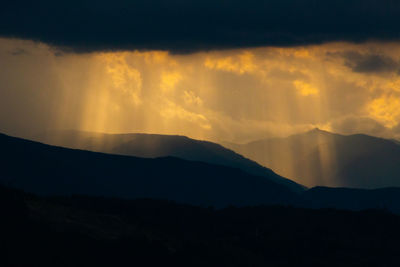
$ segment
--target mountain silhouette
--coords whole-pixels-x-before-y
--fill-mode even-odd
[[[278,173],[308,187],[320,186],[360,188],[370,189],[386,187],[400,187],[400,145],[390,140],[361,134],[349,135],[341,135],[315,129],[308,132],[283,138],[275,138],[260,140],[241,145],[230,144],[230,148],[245,156],[271,168]]]
[[[69,130],[64,131],[50,131],[36,136],[35,140],[49,144],[63,147],[115,154],[149,158],[166,157],[170,156],[193,161],[199,161],[214,164],[238,168],[250,174],[265,177],[271,181],[285,185],[295,192],[300,192],[304,190],[303,186],[293,182],[276,174],[271,170],[228,149],[218,144],[206,141],[195,140],[184,136],[170,135],[146,134],[135,133],[129,134],[108,134]]]
[[[239,169],[206,163],[191,161],[170,157],[152,159],[140,158],[130,156],[114,155],[52,146],[0,134],[0,158],[2,165],[0,176],[0,182],[9,186],[44,195],[71,195],[76,194],[128,198],[152,198],[173,200],[179,202],[207,206],[223,207],[229,205],[286,204],[296,202],[297,195],[285,186],[274,182],[263,176],[256,176],[248,174]]]
[[[0,159],[2,163],[0,174],[0,184],[45,196],[61,196],[82,195],[130,199],[145,198],[170,200],[182,203],[204,206],[213,206],[219,208],[228,206],[281,205],[316,209],[325,208],[345,209],[357,211],[369,209],[380,209],[400,214],[400,188],[388,188],[372,190],[361,189],[316,187],[298,193],[294,192],[283,185],[272,182],[263,176],[256,176],[248,174],[239,169],[201,162],[191,161],[170,157],[151,159],[109,154],[57,147],[4,135],[0,135]]]

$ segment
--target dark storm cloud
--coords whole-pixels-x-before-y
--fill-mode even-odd
[[[358,42],[372,39],[385,40],[397,40],[400,36],[398,25],[400,25],[400,1],[390,0],[328,0],[324,1],[312,0],[198,0],[194,1],[186,0],[122,0],[106,1],[102,0],[92,1],[87,0],[57,1],[42,0],[36,1],[7,0],[0,5],[0,36],[38,40],[70,51],[79,52],[132,49],[165,49],[180,53],[211,49],[234,48],[256,46],[290,46],[321,43],[329,41],[347,41]]]
[[[376,54],[361,54],[357,52],[349,52],[342,54],[345,59],[345,65],[351,68],[354,72],[365,73],[373,73],[394,72],[399,72],[400,68],[400,63],[387,56]]]

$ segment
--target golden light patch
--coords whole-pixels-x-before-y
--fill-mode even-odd
[[[135,51],[132,55],[137,58],[138,58],[142,57],[147,65],[153,65],[155,64],[167,66],[177,66],[178,64],[176,60],[172,57],[171,57],[167,51],[151,51],[143,52]]]
[[[198,125],[202,128],[208,130],[212,129],[211,125],[208,120],[204,115],[192,112],[191,112],[176,104],[170,101],[167,101],[167,105],[160,111],[160,115],[166,119],[170,120],[174,120],[177,119],[186,121],[194,123]]]
[[[396,80],[388,82],[386,85],[386,88],[390,90],[389,91],[393,90],[394,91],[400,92],[400,79],[396,79]]]
[[[247,51],[235,57],[231,56],[226,57],[214,58],[210,56],[205,59],[204,66],[210,69],[220,70],[224,71],[231,72],[238,74],[250,73],[255,71],[257,67],[253,61],[254,57],[255,56],[251,53]]]
[[[311,58],[311,54],[309,50],[304,48],[302,49],[297,49],[294,53],[295,57],[299,58],[303,58],[308,59],[306,58]]]
[[[303,96],[308,96],[317,95],[319,94],[319,90],[317,88],[310,84],[303,81],[297,80],[296,79],[293,83],[299,94]]]
[[[392,96],[384,96],[373,100],[367,105],[367,109],[371,117],[372,117],[383,123],[387,127],[391,128],[395,126],[398,122],[400,118],[400,97],[391,95]]]
[[[311,46],[307,47],[287,48],[271,48],[271,52],[275,53],[283,57],[287,58],[291,57],[299,59],[312,59],[314,56],[314,54],[319,52],[317,47]]]
[[[165,63],[168,59],[168,52],[160,51],[152,51],[154,52],[149,52],[141,53],[144,55],[146,63],[150,64],[151,63]],[[136,52],[139,53],[140,55],[140,52]]]
[[[179,72],[175,71],[176,72],[163,72],[161,76],[160,88],[165,92],[172,92],[175,88],[176,85],[181,81],[183,77],[182,76]]]
[[[140,94],[142,88],[142,84],[141,73],[136,69],[129,66],[126,60],[128,53],[110,53],[106,54],[102,54],[100,59],[105,62],[106,66],[107,73],[109,74],[114,86],[110,89],[116,89],[129,96],[133,102],[136,105],[141,103]]]
[[[194,92],[192,91],[184,91],[184,93],[183,98],[185,103],[189,105],[194,105],[201,106],[203,103],[202,99],[200,97],[196,96]]]

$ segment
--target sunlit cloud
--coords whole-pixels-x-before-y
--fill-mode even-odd
[[[182,75],[178,72],[174,71],[176,72],[163,72],[161,76],[161,80],[160,87],[164,92],[170,92],[174,90],[176,85],[182,80]]]
[[[85,54],[60,54],[51,47],[35,42],[6,39],[0,39],[0,88],[0,130],[18,135],[33,134],[47,128],[81,129],[91,131],[118,132],[144,132],[187,135],[195,138],[241,142],[272,136],[283,136],[317,127],[344,133],[365,133],[394,138],[399,137],[400,131],[396,131],[400,121],[400,78],[392,64],[400,61],[400,43],[378,43],[356,44],[338,43],[290,48],[261,48],[203,52],[184,55],[175,55],[160,51],[144,51],[108,52]]]
[[[114,86],[112,88],[122,91],[126,95],[131,98],[134,104],[140,104],[141,102],[140,95],[142,87],[142,83],[141,76],[140,72],[136,69],[129,66],[126,61],[126,57],[124,53],[118,54],[110,54],[100,55],[100,59],[104,60],[107,71],[112,81]]]
[[[391,128],[395,126],[399,123],[400,119],[400,95],[392,95],[388,96],[384,96],[375,99],[368,103],[368,109],[370,116],[382,122],[385,126]]]
[[[204,115],[191,112],[176,104],[171,102],[167,102],[166,106],[161,109],[160,113],[163,118],[170,120],[185,120],[192,123],[196,124],[202,128],[208,130],[212,128],[208,120]]]
[[[238,74],[250,73],[254,72],[257,68],[253,61],[254,56],[250,51],[245,51],[238,55],[232,56],[228,56],[216,57],[210,56],[206,57],[204,64],[207,68],[217,70],[231,72]]]
[[[193,91],[184,91],[183,99],[186,104],[191,105],[202,106],[203,102],[198,96],[197,97]]]
[[[314,95],[318,95],[319,92],[318,89],[311,84],[303,81],[297,80],[296,79],[293,83],[295,87],[298,91],[300,95],[307,96]]]

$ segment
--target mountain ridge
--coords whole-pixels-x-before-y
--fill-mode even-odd
[[[57,147],[4,135],[0,135],[0,160],[4,163],[0,175],[0,181],[7,185],[31,192],[47,195],[57,195],[82,194],[119,197],[126,198],[138,198],[142,197],[171,199],[180,202],[206,206],[247,205],[261,203],[278,203],[282,204],[293,202],[297,195],[286,187],[271,181],[261,176],[253,176],[239,169],[207,163],[190,161],[172,157],[152,159],[148,159],[129,156],[116,155]]]
[[[400,214],[400,188],[387,188],[374,190],[347,188],[335,188],[315,187],[299,193],[295,193],[282,185],[274,183],[261,176],[254,176],[244,172],[240,169],[200,162],[190,161],[172,157],[150,159],[100,153],[52,146],[32,141],[11,137],[0,134],[0,161],[3,165],[0,171],[0,183],[15,188],[45,196],[60,196],[83,195],[98,197],[134,199],[140,198],[163,199],[170,200],[180,203],[206,207],[211,206],[219,208],[234,206],[278,205],[317,209],[328,208],[351,210],[380,209]]]
[[[267,165],[276,172],[308,187],[323,186],[336,187],[377,188],[395,186],[400,186],[400,146],[391,140],[362,134],[342,135],[316,129],[282,138],[273,138],[257,140],[241,145],[230,145],[231,149],[263,165]]]
[[[208,141],[194,139],[180,135],[168,135],[137,133],[113,134],[84,132],[78,131],[71,130],[67,131],[51,131],[46,134],[38,135],[35,140],[48,144],[66,147],[106,153],[149,158],[153,158],[171,156],[194,161],[198,161],[238,168],[250,174],[260,176],[264,176],[273,181],[287,186],[295,192],[300,192],[304,190],[303,186],[285,178],[275,173],[270,169],[255,162],[219,144]]]

